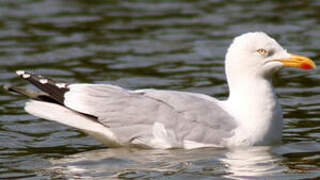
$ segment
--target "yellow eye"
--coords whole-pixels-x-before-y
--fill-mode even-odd
[[[261,48],[256,51],[261,55],[264,56],[268,55],[268,51],[265,49]]]

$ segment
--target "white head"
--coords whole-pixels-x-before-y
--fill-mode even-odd
[[[236,37],[230,46],[226,55],[226,72],[230,93],[227,103],[226,110],[235,117],[240,126],[235,132],[239,135],[234,139],[236,143],[260,144],[261,145],[279,141],[281,136],[282,122],[282,115],[280,106],[277,101],[271,84],[269,80],[273,72],[275,72],[286,66],[308,69],[315,68],[315,64],[308,58],[301,56],[290,54],[284,49],[273,39],[263,32],[253,32],[244,34]]]
[[[269,78],[272,73],[277,71],[286,66],[296,67],[304,69],[310,69],[315,68],[315,64],[308,58],[301,56],[290,54],[277,43],[274,39],[270,37],[266,34],[262,32],[249,32],[241,35],[235,38],[233,42],[230,46],[226,55],[226,72],[228,80],[234,79],[238,81],[244,78],[254,77],[261,78]]]

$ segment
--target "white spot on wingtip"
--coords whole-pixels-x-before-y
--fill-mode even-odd
[[[30,77],[32,75],[28,74],[24,74],[26,73],[22,74],[22,78],[26,79]]]
[[[20,76],[25,74],[25,71],[21,70],[17,70],[16,73],[16,74]]]
[[[56,86],[59,88],[66,88],[66,83],[56,83]]]
[[[48,79],[41,79],[38,81],[42,84],[44,84],[48,83]]]

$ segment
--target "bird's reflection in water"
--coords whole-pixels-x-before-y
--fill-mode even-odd
[[[225,157],[220,159],[227,167],[229,173],[231,173],[225,177],[231,177],[235,179],[249,179],[255,177],[265,177],[274,175],[281,172],[285,170],[285,168],[280,166],[279,163],[282,160],[277,156],[270,153],[272,147],[249,147],[251,148],[236,149],[225,153]]]
[[[48,171],[56,177],[75,178],[88,178],[92,179],[111,178],[137,179],[146,178],[159,178],[171,176],[175,178],[185,178],[194,179],[214,177],[238,179],[247,178],[255,178],[271,176],[278,172],[282,172],[285,168],[279,165],[280,158],[270,153],[270,148],[266,147],[251,147],[251,148],[232,150],[206,148],[202,149],[186,150],[179,149],[173,150],[153,150],[131,149],[122,148],[112,149],[104,149],[85,152],[68,156],[62,159],[52,160],[52,166]]]

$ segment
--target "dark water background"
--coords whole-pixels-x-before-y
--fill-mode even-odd
[[[177,1],[163,0],[116,1],[81,0],[0,0],[0,74],[1,84],[12,84],[22,87],[32,87],[15,76],[15,70],[22,69],[46,75],[50,77],[71,82],[110,83],[133,89],[140,88],[155,88],[179,90],[203,93],[222,98],[228,95],[224,72],[224,54],[233,37],[248,31],[264,31],[270,34],[291,52],[308,56],[319,63],[320,55],[320,1],[294,1],[290,0],[276,1],[181,0]],[[108,149],[83,133],[72,128],[28,115],[23,111],[24,97],[8,94],[1,90],[0,105],[0,179],[59,179],[70,178],[97,179],[224,179],[232,178],[239,179],[303,179],[320,178],[320,79],[319,70],[309,71],[287,68],[275,77],[274,84],[284,110],[284,144],[270,148],[260,147],[234,151],[209,149],[164,151],[160,150]]]

